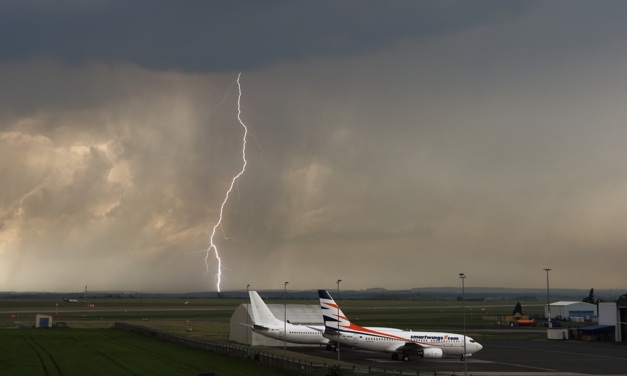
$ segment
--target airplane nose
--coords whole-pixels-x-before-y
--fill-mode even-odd
[[[483,346],[478,343],[476,343],[477,349],[476,351],[478,351],[482,350]]]

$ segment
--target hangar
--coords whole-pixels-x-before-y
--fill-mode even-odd
[[[597,317],[597,305],[583,302],[571,301],[559,301],[561,302],[550,303],[551,318],[552,317],[567,319],[580,319],[582,320],[587,317],[591,320]],[[545,305],[545,317],[548,317],[548,305]]]
[[[275,339],[269,338],[253,332],[250,328],[241,324],[253,324],[252,310],[249,304],[241,304],[234,312],[230,319],[229,340],[232,341],[252,346],[283,346],[283,342]],[[296,325],[311,325],[324,326],[320,305],[288,304],[289,305],[277,304],[267,304],[268,308],[277,319],[284,321],[285,313],[290,323]],[[290,346],[299,346],[296,344],[290,344]]]

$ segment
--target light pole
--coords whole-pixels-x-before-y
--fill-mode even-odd
[[[463,322],[464,350],[462,356],[462,358],[464,362],[464,375],[467,375],[466,348],[466,335],[465,314],[465,286],[464,281],[466,277],[464,273],[459,273],[459,276],[462,282],[462,292],[463,314]]]
[[[548,328],[552,328],[551,315],[550,303],[549,296],[549,271],[553,269],[547,268],[544,269],[546,271],[547,277],[547,299],[548,319]]]
[[[338,319],[337,323],[338,337],[338,344],[337,348],[338,356],[338,365],[340,361],[340,341],[341,337],[339,325],[340,324],[340,320],[339,305],[337,305],[337,315]],[[336,299],[339,299],[339,286],[341,281],[343,280],[339,279],[337,281],[337,295]]]
[[[286,325],[287,321],[286,314],[286,301],[287,297],[286,290],[286,286],[287,286],[289,282],[286,281],[284,284],[284,349],[286,352],[286,336],[287,338]]]
[[[247,306],[247,310],[246,315],[247,321],[247,325],[249,324],[249,320],[250,312],[249,314],[250,308],[248,303]],[[250,327],[247,326],[247,343],[250,347],[251,344],[249,340],[249,337]],[[250,302],[250,298],[249,291],[250,284],[247,284],[247,292],[248,302]]]

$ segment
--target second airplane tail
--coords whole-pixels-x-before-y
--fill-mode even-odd
[[[325,330],[337,334],[337,332],[342,330],[351,326],[350,321],[346,317],[330,295],[327,290],[318,290],[321,307],[325,326]]]

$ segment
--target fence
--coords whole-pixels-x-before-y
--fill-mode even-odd
[[[438,376],[437,372],[429,373],[417,371],[406,371],[381,368],[349,366],[338,367],[336,364],[316,363],[274,354],[267,353],[242,346],[218,343],[182,336],[137,325],[115,322],[115,329],[129,331],[160,340],[183,345],[216,353],[234,358],[245,359],[258,362],[265,365],[305,375],[319,376],[334,375],[372,375],[376,376],[391,375],[409,375],[424,376],[431,375]],[[450,372],[441,372],[440,375],[450,375]]]

